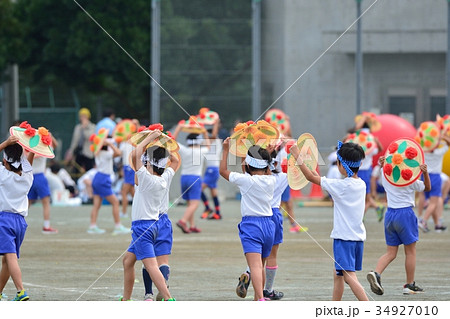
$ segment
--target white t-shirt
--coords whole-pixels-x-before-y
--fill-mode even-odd
[[[243,217],[248,216],[272,216],[271,204],[274,192],[276,180],[273,175],[254,175],[231,172],[229,176],[229,181],[232,183],[237,185],[241,194],[241,214]]]
[[[210,167],[219,167],[220,165],[221,158],[222,144],[222,140],[220,139],[215,139],[211,141],[210,148],[206,153],[205,156],[207,165],[205,166]]]
[[[182,159],[181,164],[181,175],[192,175],[201,176],[203,169],[203,164],[205,159],[204,155],[208,152],[208,148],[204,146],[196,147],[188,147],[184,145],[179,144],[180,149],[179,150],[180,155]]]
[[[46,160],[48,160],[44,157],[39,156],[35,156],[33,160],[32,168],[33,170],[33,174],[45,173],[46,169]]]
[[[334,209],[333,228],[330,237],[336,239],[356,241],[364,241],[366,238],[366,232],[363,221],[365,206],[366,186],[363,180],[359,178],[347,177],[343,179],[329,179],[325,177],[321,177],[321,185],[322,189],[328,192],[332,196],[334,203]]]
[[[51,194],[52,193],[56,190],[65,190],[65,186],[63,182],[60,177],[56,174],[53,173],[50,168],[47,168],[45,175],[45,176],[47,179],[49,186]]]
[[[122,154],[122,164],[128,166],[129,166],[129,156],[133,150],[134,147],[129,143],[127,142],[121,142],[119,148],[121,150]]]
[[[279,172],[281,173],[273,174],[271,175],[275,177],[276,182],[272,201],[271,202],[271,207],[274,208],[279,208],[281,203],[281,198],[284,191],[288,185],[287,173]]]
[[[442,170],[443,158],[448,149],[448,145],[444,143],[440,146],[442,147],[437,148],[432,152],[425,152],[424,155],[425,162],[427,165],[428,173],[439,174],[443,171]]]
[[[114,150],[109,147],[108,146],[107,150],[100,150],[97,156],[95,156],[95,160],[97,171],[101,173],[110,175],[114,174],[113,167],[113,160]]]
[[[328,170],[326,178],[327,177],[329,179],[342,179],[343,177],[341,173],[340,174],[339,169],[337,165],[331,165]]]
[[[382,185],[386,191],[387,203],[388,207],[393,208],[398,208],[415,207],[415,192],[422,192],[425,187],[424,182],[420,180],[417,180],[413,183],[409,185],[401,187],[394,186],[387,181],[383,174],[381,174],[381,179]]]
[[[138,185],[135,189],[135,194],[132,205],[132,221],[139,220],[158,220],[159,213],[168,212],[166,211],[162,211],[168,204],[163,204],[162,201],[168,201],[168,196],[170,183],[175,173],[172,168],[167,168],[161,176],[153,175],[143,166],[136,172],[136,174],[138,181]]]
[[[25,172],[22,171],[22,176],[7,170],[4,166],[0,164],[0,211],[20,214],[25,217],[28,215],[28,199],[27,194],[28,194],[33,182],[33,171]]]

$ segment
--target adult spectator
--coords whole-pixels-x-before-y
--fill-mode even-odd
[[[86,171],[90,170],[95,164],[93,152],[90,149],[90,145],[91,143],[89,139],[91,135],[95,133],[95,125],[90,121],[91,115],[89,109],[85,108],[81,108],[79,112],[79,119],[80,123],[75,126],[70,147],[66,154],[66,160],[71,161],[75,156],[75,162],[79,165]]]

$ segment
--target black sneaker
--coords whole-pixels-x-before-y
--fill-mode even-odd
[[[239,277],[239,281],[237,286],[236,289],[236,293],[239,297],[244,298],[246,297],[248,288],[251,280],[250,273],[246,272],[245,272]]]
[[[279,300],[283,298],[284,294],[283,292],[279,292],[275,290],[272,290],[272,292],[270,292],[267,290],[263,290],[263,296],[271,300]]]
[[[416,285],[414,281],[412,284],[405,284],[403,287],[403,294],[406,295],[412,294],[423,293],[424,291],[423,289],[417,286]]]
[[[438,233],[445,231],[447,228],[446,226],[442,225],[438,225],[436,226],[435,227],[435,232],[439,232]]]
[[[369,281],[372,292],[378,295],[382,295],[384,294],[384,290],[382,286],[381,285],[381,279],[380,275],[376,272],[374,271],[372,271],[367,274],[367,280]]]

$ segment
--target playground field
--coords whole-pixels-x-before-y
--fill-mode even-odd
[[[23,281],[32,301],[115,301],[122,294],[123,282],[122,257],[130,242],[131,235],[112,235],[113,223],[110,206],[102,206],[98,225],[108,231],[103,235],[90,235],[85,232],[89,224],[90,206],[66,207],[52,207],[51,212],[52,225],[60,231],[55,235],[45,235],[41,233],[42,209],[39,205],[31,206],[27,221],[29,226],[21,251],[20,265],[23,273]],[[235,289],[239,275],[247,268],[237,232],[237,225],[240,220],[240,206],[237,200],[228,200],[222,204],[223,219],[219,221],[200,220],[200,208],[196,215],[201,234],[182,234],[175,224],[184,212],[184,206],[173,206],[168,213],[174,225],[174,242],[170,264],[171,268],[170,283],[171,294],[179,301],[239,301]],[[287,219],[285,223],[284,241],[279,250],[279,266],[274,288],[284,292],[286,301],[329,301],[332,295],[333,279],[332,241],[329,237],[332,226],[332,207],[296,207],[295,212],[296,221],[310,228],[307,233],[290,233]],[[427,291],[420,295],[402,296],[402,289],[405,280],[404,265],[404,253],[400,249],[398,258],[387,268],[381,279],[386,293],[382,296],[373,295],[366,279],[366,273],[374,268],[378,258],[385,250],[383,224],[378,222],[374,210],[369,210],[365,219],[367,233],[362,272],[358,272],[358,278],[365,288],[371,300],[382,301],[439,301],[450,300],[450,232],[436,233],[432,231],[426,234],[421,233],[417,249],[416,283]],[[144,293],[141,272],[141,262],[136,263],[136,281],[132,299],[142,300]],[[14,285],[10,280],[4,291],[10,300],[15,294]],[[346,286],[343,300],[352,301],[356,299]],[[251,287],[246,300],[252,300],[253,292]],[[450,222],[449,213],[445,210],[443,218]],[[123,219],[125,225],[130,226],[130,219]]]

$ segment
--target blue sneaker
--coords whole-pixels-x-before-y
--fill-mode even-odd
[[[22,291],[18,292],[13,300],[14,301],[28,301],[30,299],[25,290],[20,290]]]

